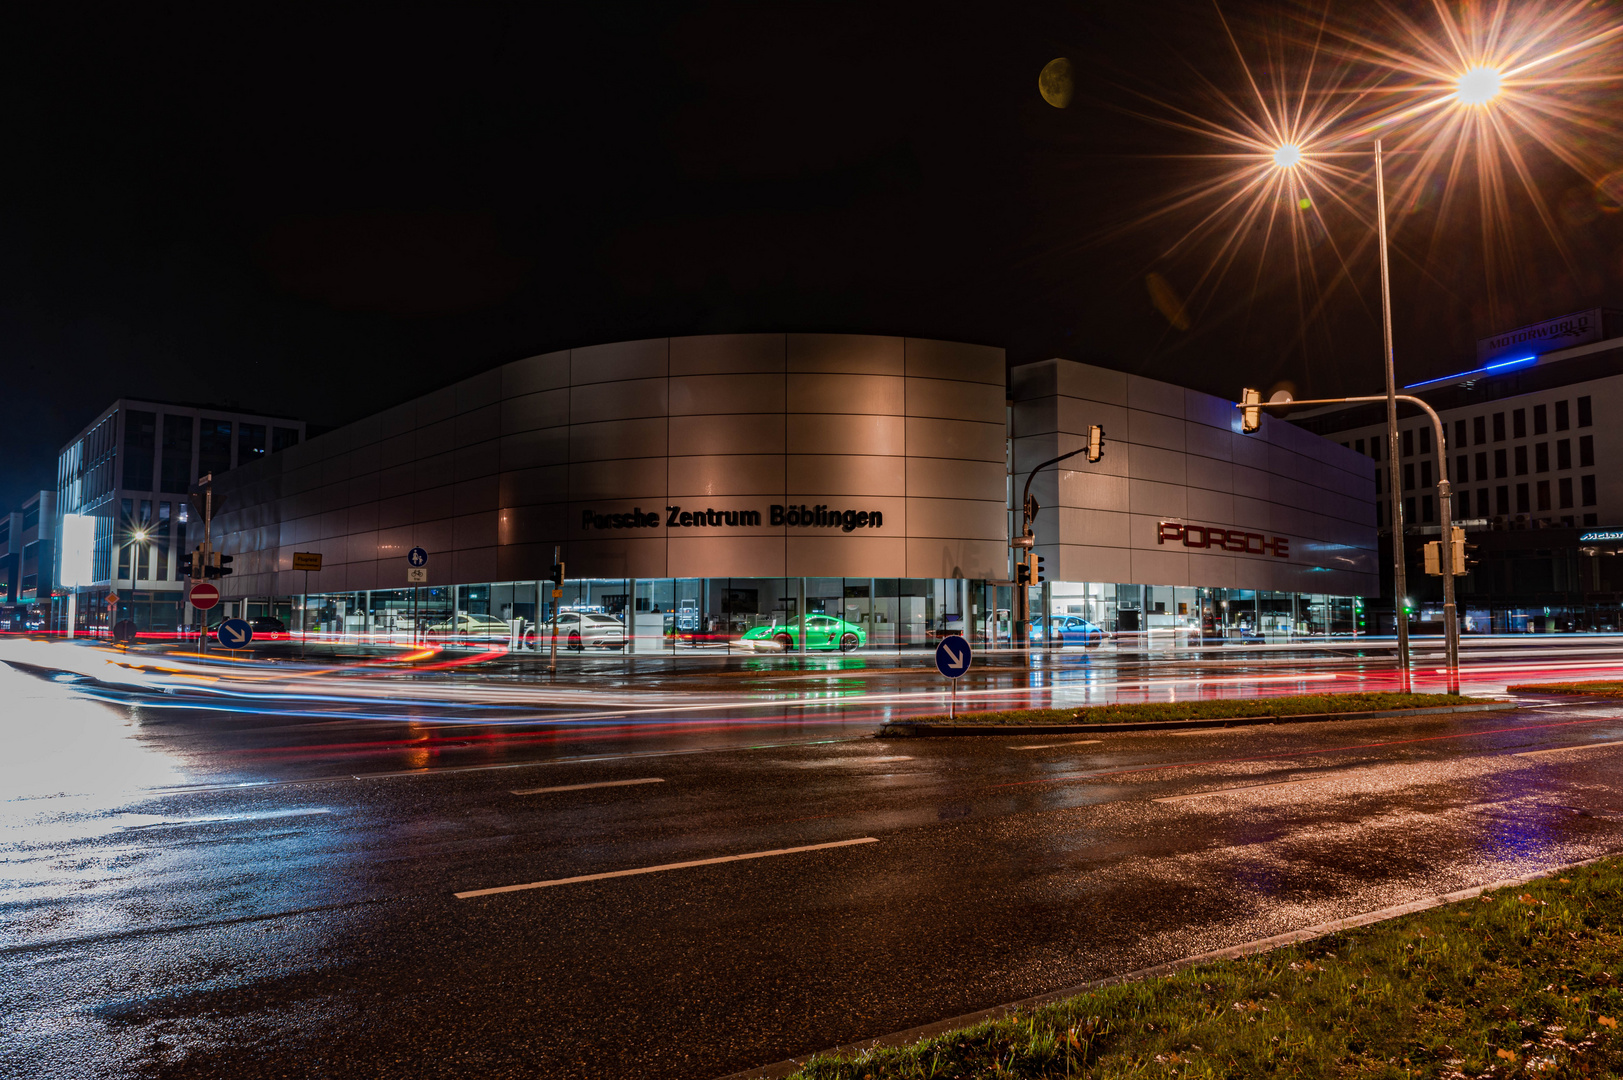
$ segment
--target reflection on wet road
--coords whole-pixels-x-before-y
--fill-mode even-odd
[[[0,1074],[51,1076],[409,1076],[712,1077],[1105,975],[1623,848],[1623,719],[1613,703],[1535,701],[1514,712],[1188,732],[885,742],[872,738],[877,718],[932,706],[913,675],[840,697],[773,684],[740,692],[620,679],[547,688],[466,676],[362,679],[240,667],[232,677],[146,661],[112,678],[101,651],[60,645],[0,653],[0,671],[4,861],[0,866]],[[980,688],[1007,694],[1032,674],[1004,672]]]

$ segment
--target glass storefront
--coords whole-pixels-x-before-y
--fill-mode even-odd
[[[1111,635],[1138,634],[1152,641],[1162,637],[1210,641],[1260,638],[1266,641],[1287,641],[1298,637],[1360,634],[1357,600],[1351,597],[1263,590],[1092,583],[1051,582],[1042,586],[1043,602],[1033,604],[1033,611],[1044,611],[1059,626],[1067,619],[1083,618]]]
[[[507,582],[310,595],[276,603],[274,610],[293,629],[330,639],[501,645],[522,649],[548,649],[556,614],[560,649],[640,654],[765,653],[788,651],[903,651],[932,649],[943,636],[961,633],[981,648],[1008,647],[1012,641],[1013,587],[979,580],[828,578],[580,579],[565,581],[554,606],[551,581]],[[1141,641],[1150,645],[1238,639],[1276,641],[1319,635],[1350,635],[1360,632],[1354,598],[1269,591],[1095,583],[1050,582],[1032,589],[1033,640],[1043,642],[1044,612],[1056,647],[1074,644],[1078,618],[1100,628],[1104,640]],[[258,613],[268,601],[250,601],[250,614]]]

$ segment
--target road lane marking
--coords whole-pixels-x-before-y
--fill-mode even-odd
[[[718,857],[558,879],[459,892],[454,894],[456,898],[463,899],[570,884],[654,873],[672,870],[765,858],[814,851],[853,846],[879,842],[877,837],[864,837],[855,839]]]
[[[1521,757],[1536,756],[1585,750],[1604,747],[1623,746],[1623,741],[1605,742],[1582,744],[1536,750],[1517,753],[1513,756]]]
[[[289,810],[237,815],[225,815],[180,819],[167,819],[143,823],[120,825],[124,829],[141,829],[163,827],[176,827],[223,823],[234,823],[276,820],[314,815],[323,815],[333,813],[325,807]]]
[[[1307,782],[1320,777],[1309,777],[1283,781],[1230,787],[1156,798],[1152,799],[1154,803],[1174,803],[1187,800],[1286,786]]]
[[[559,792],[631,786],[664,782],[663,778],[641,778],[637,779],[588,783],[516,790],[511,791],[512,795],[523,796]]]
[[[1009,749],[1018,750],[1037,750],[1100,743],[1100,739],[1087,739],[1067,742],[1022,746],[1013,746]]]
[[[1608,716],[1591,719],[1560,721],[1506,728],[1490,728],[1439,735],[1312,749],[1296,749],[1267,754],[1237,756],[1226,758],[1137,765],[1115,769],[1084,772],[983,785],[973,790],[988,791],[1055,783],[1079,783],[1111,777],[1248,762],[1255,762],[1341,753],[1431,742],[1502,735],[1575,726],[1617,722],[1617,717]],[[1470,756],[1492,756],[1488,754]]]

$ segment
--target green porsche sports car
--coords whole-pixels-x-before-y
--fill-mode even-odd
[[[866,645],[866,631],[860,626],[835,617],[822,614],[812,614],[805,617],[806,647],[811,650],[832,650],[849,651]],[[741,646],[759,651],[791,651],[798,648],[798,627],[794,620],[754,628],[744,633],[740,641]]]

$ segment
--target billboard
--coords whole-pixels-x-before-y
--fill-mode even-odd
[[[93,562],[96,528],[96,517],[87,515],[67,514],[62,517],[60,534],[61,546],[61,556],[59,564],[58,585],[73,588],[93,583]]]

